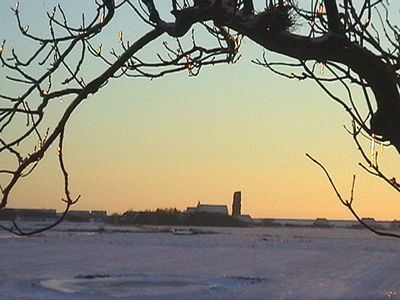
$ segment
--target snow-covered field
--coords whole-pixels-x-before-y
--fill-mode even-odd
[[[297,299],[400,299],[400,240],[381,238],[362,230],[302,228],[199,228],[204,234],[185,234],[189,228],[181,228],[175,233],[168,227],[103,227],[99,224],[80,224],[64,223],[57,229],[38,236],[20,238],[0,231],[0,299]]]

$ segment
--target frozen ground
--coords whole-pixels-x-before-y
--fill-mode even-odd
[[[123,228],[106,226],[98,231],[100,224],[82,225],[64,223],[57,231],[51,231],[39,236],[19,238],[0,231],[0,299],[294,299],[298,300],[313,299],[400,299],[400,240],[380,238],[363,230],[299,228],[199,228],[209,234],[174,234],[168,227]]]

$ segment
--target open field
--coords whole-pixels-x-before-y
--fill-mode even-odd
[[[175,232],[171,227],[115,227],[98,224],[83,224],[65,223],[57,229],[38,236],[19,238],[0,231],[0,287],[2,298],[9,299],[204,299],[400,299],[400,240],[380,238],[364,230],[304,228],[198,228],[193,235],[185,228],[180,228]]]

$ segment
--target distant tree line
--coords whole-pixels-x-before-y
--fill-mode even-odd
[[[189,213],[180,211],[175,208],[169,208],[165,209],[157,209],[154,211],[128,211],[119,216],[111,216],[112,222],[120,224],[132,224],[155,225],[171,225],[194,226],[245,226],[245,224],[239,220],[236,219],[231,216],[217,213]]]

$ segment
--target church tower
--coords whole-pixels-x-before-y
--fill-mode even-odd
[[[241,214],[241,191],[235,191],[233,195],[232,212],[232,216],[240,216]]]

